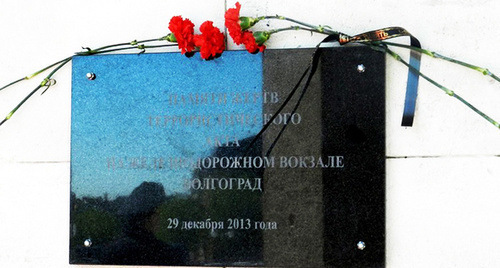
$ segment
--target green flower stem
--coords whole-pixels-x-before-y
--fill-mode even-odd
[[[275,16],[266,16],[258,17],[257,20],[269,19],[273,19],[284,20],[304,26],[308,28],[308,30],[313,30],[314,32],[326,34],[330,35],[333,34],[340,34],[340,32],[335,31],[331,30],[329,26],[324,26],[320,25],[318,26],[303,22],[290,18],[283,16],[277,15],[273,15]]]
[[[150,39],[138,41],[135,40],[127,43],[121,43],[100,47],[96,49],[90,49],[87,51],[80,52],[74,53],[77,55],[92,55],[106,53],[117,51],[125,50],[129,49],[138,48],[139,46],[143,46],[143,43],[146,43],[158,41],[162,41],[162,38],[158,38],[154,39]],[[126,46],[128,47],[118,48],[122,46]]]
[[[13,109],[11,111],[1,122],[0,120],[0,126],[10,119],[19,108],[41,88],[46,87],[47,89],[51,86],[50,84],[51,78],[56,72],[73,59],[73,56],[71,56],[48,66],[30,75],[10,83],[0,89],[1,90],[6,88],[19,82],[30,79],[42,73],[55,66],[58,66],[46,76],[38,86],[34,89]],[[119,51],[134,49],[139,49],[142,51],[140,53],[144,52],[146,48],[157,48],[164,47],[177,46],[177,44],[148,45],[144,45],[144,43],[158,41],[163,41],[160,39],[149,39],[147,40],[138,41],[134,41],[127,43],[122,43],[100,47],[96,49],[80,52],[75,53],[75,55],[80,56],[84,56],[108,53],[112,52]]]
[[[161,41],[161,37],[156,39],[149,39],[138,41],[134,41],[126,43],[121,43],[100,47],[96,49],[90,49],[87,51],[74,53],[77,55],[90,55],[106,53],[117,51],[137,48],[142,45],[138,44],[157,41]],[[14,81],[2,87],[0,87],[0,91],[9,87],[22,81],[31,79],[53,67],[66,61],[72,57],[69,57],[54,63],[39,70],[29,75]],[[113,49],[108,49],[111,48],[119,47],[122,46],[131,46],[129,47]],[[162,46],[168,46],[167,44]],[[153,46],[156,47],[161,47],[159,46]]]
[[[380,43],[392,46],[395,46],[409,49],[417,51],[437,59],[442,59],[453,63],[458,64],[470,69],[477,71],[494,79],[500,82],[500,77],[499,77],[491,72],[486,68],[481,67],[448,57],[432,51],[420,48],[407,45],[390,42],[383,41],[375,42],[376,43]],[[317,26],[279,15],[269,16],[258,17],[257,20],[258,21],[265,19],[273,19],[286,20],[306,27],[310,29],[300,28],[303,30],[308,30],[319,33],[330,34],[340,34],[340,32],[331,30],[328,26]]]
[[[122,46],[132,46],[132,47],[136,46],[141,43],[145,43],[157,41],[161,41],[161,38],[158,38],[154,39],[149,39],[138,41],[135,40],[127,43],[122,43],[104,46],[87,52],[91,55],[106,49],[111,48]]]
[[[448,57],[432,51],[412,46],[408,45],[401,44],[383,41],[380,43],[387,45],[393,46],[400,47],[417,51],[434,58],[445,60],[465,67],[479,72],[485,75],[489,76],[499,82],[500,82],[500,77],[499,77],[492,73],[486,68],[484,68],[477,66],[458,60]]]
[[[10,83],[0,88],[0,91],[13,85],[17,83],[22,81],[27,80],[27,77],[22,77],[24,78],[21,78]]]
[[[14,81],[0,88],[0,91],[13,85],[19,82],[26,80],[28,80],[36,76],[41,73],[42,73],[51,68],[69,59],[70,58],[66,58],[62,60],[52,64],[40,70],[29,75]]]
[[[269,33],[272,34],[285,31],[294,30],[294,31],[299,30],[310,31],[319,33],[326,34],[326,33],[318,31],[318,30],[311,28],[307,28],[299,26],[292,26],[288,27],[282,28],[270,30]]]
[[[132,45],[133,40],[132,42],[126,43],[121,43],[110,45],[105,46],[95,49],[85,48],[83,48],[88,50],[86,51],[82,52],[78,52],[74,54],[81,55],[92,55],[97,53],[100,51],[110,48],[122,46],[127,46]]]
[[[128,47],[117,48],[107,49],[109,50],[92,51],[92,53],[84,52],[75,53],[77,54],[75,55],[81,56],[85,56],[102,54],[114,52],[119,51],[129,50],[134,49],[138,49],[143,50],[147,48],[155,48],[166,47],[177,46],[177,44],[165,44],[163,45],[152,45],[148,46],[144,45],[139,45]]]
[[[165,44],[161,45],[140,45],[135,48],[139,49],[156,48],[171,47],[175,46],[175,47],[179,46],[176,44]]]
[[[429,50],[411,46],[407,45],[390,42],[383,41],[375,42],[376,43],[380,43],[392,46],[395,46],[409,49],[417,51],[427,55],[431,57],[448,61],[465,67],[479,72],[490,77],[499,82],[500,82],[500,77],[491,72],[486,68],[481,67],[448,57],[435,52]],[[307,23],[303,22],[283,16],[277,15],[272,16],[263,16],[256,19],[258,21],[265,19],[274,19],[285,20],[307,27],[307,29],[301,27],[300,29],[304,30],[308,30],[319,33],[330,34],[339,34],[341,33],[336,31],[330,30],[328,26],[317,26]],[[287,28],[282,30],[288,30]],[[270,32],[273,33],[273,31]]]
[[[17,110],[32,96],[41,88],[44,87],[50,87],[50,84],[46,84],[51,82],[50,81],[50,80],[53,75],[61,68],[67,63],[71,61],[73,57],[68,57],[70,58],[67,58],[61,62],[59,62],[60,64],[43,79],[41,83],[24,98],[10,113],[8,113],[6,117],[0,122],[0,126],[12,117]]]
[[[448,95],[455,98],[464,104],[496,127],[500,129],[500,124],[484,113],[471,104],[453,91],[438,83],[415,68],[408,63],[404,60],[397,54],[391,50],[386,46],[382,46],[383,50],[394,58],[398,61],[402,63],[413,71],[419,74],[423,78],[435,86],[442,90]]]

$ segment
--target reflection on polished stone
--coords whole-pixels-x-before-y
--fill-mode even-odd
[[[313,49],[269,50],[262,54],[252,55],[242,51],[227,51],[220,58],[206,62],[195,57],[187,58],[177,53],[76,57],[73,66],[71,172],[70,262],[76,264],[308,267],[383,266],[385,249],[385,124],[384,55],[363,47],[322,49],[318,68],[306,91],[299,89],[282,111],[277,112],[309,64]]]

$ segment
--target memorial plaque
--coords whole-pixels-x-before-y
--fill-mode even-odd
[[[71,176],[70,264],[107,264],[181,266],[266,266],[276,267],[385,266],[385,55],[365,47],[321,48],[317,69],[304,91],[305,80],[300,83],[292,97],[288,99],[310,63],[314,49],[268,50],[261,54],[252,55],[244,51],[225,51],[221,57],[211,61],[204,61],[196,57],[188,58],[178,53],[90,56],[73,59]],[[283,111],[278,109],[286,101]]]

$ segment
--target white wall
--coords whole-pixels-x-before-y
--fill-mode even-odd
[[[500,237],[500,131],[460,103],[426,82],[421,81],[414,128],[400,128],[406,78],[406,68],[387,57],[387,267],[500,267],[500,257],[496,245]],[[0,128],[0,267],[68,267],[69,234],[69,172],[71,69],[69,64],[55,76],[58,84],[41,97],[37,94],[8,122]],[[188,17],[198,26],[205,20],[212,20],[222,29],[225,6],[233,7],[235,1],[210,0],[172,1],[91,0],[81,1],[55,0],[22,0],[10,1],[2,0],[0,7],[0,85],[4,84],[33,72],[50,63],[70,55],[82,46],[97,47],[108,44],[160,37],[168,33],[168,23],[173,14]],[[243,16],[280,14],[315,24],[329,25],[334,29],[351,34],[388,26],[402,26],[419,38],[423,46],[443,54],[489,68],[500,75],[500,57],[496,49],[500,39],[497,27],[500,23],[500,2],[493,0],[378,0],[335,0],[329,1],[241,0]],[[500,112],[496,100],[500,99],[500,83],[472,71],[444,62],[424,57],[421,70],[451,88],[493,117],[500,120]],[[6,115],[40,80],[36,79],[0,92],[0,118]],[[314,46],[321,36],[289,32],[273,36],[268,44],[270,48]],[[240,49],[231,44],[229,49]],[[405,50],[397,50],[407,56]]]

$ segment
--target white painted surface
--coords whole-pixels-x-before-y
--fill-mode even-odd
[[[391,157],[387,162],[387,267],[500,267],[500,257],[494,246],[500,239],[500,153],[500,131],[461,104],[422,80],[414,128],[400,128],[407,70],[389,57],[387,63],[387,155]],[[38,93],[8,122],[0,128],[0,267],[68,267],[70,93],[71,69],[69,64],[54,77],[59,83],[40,98]],[[97,47],[108,44],[160,37],[168,33],[168,22],[173,15],[188,17],[198,26],[205,20],[213,20],[216,26],[223,28],[224,1],[164,1],[98,0],[76,1],[50,0],[3,1],[0,7],[0,86],[80,50],[81,46]],[[347,1],[343,0],[329,1],[242,0],[242,15],[284,15],[314,24],[328,25],[342,32],[353,34],[388,26],[402,26],[419,38],[423,46],[440,53],[489,68],[494,73],[500,74],[500,56],[497,51],[500,2],[492,0],[470,1],[461,0],[419,1],[411,0]],[[500,84],[478,73],[423,56],[422,70],[457,92],[494,118],[500,120],[500,111],[496,102],[500,97]],[[288,32],[274,35],[267,45],[271,48],[313,46],[323,37],[303,32]],[[36,79],[0,92],[0,118],[6,115],[40,80]],[[235,1],[228,1],[227,6],[233,7]],[[229,49],[242,49],[230,44]],[[407,57],[407,51],[397,50]],[[271,26],[282,25],[272,21]]]

